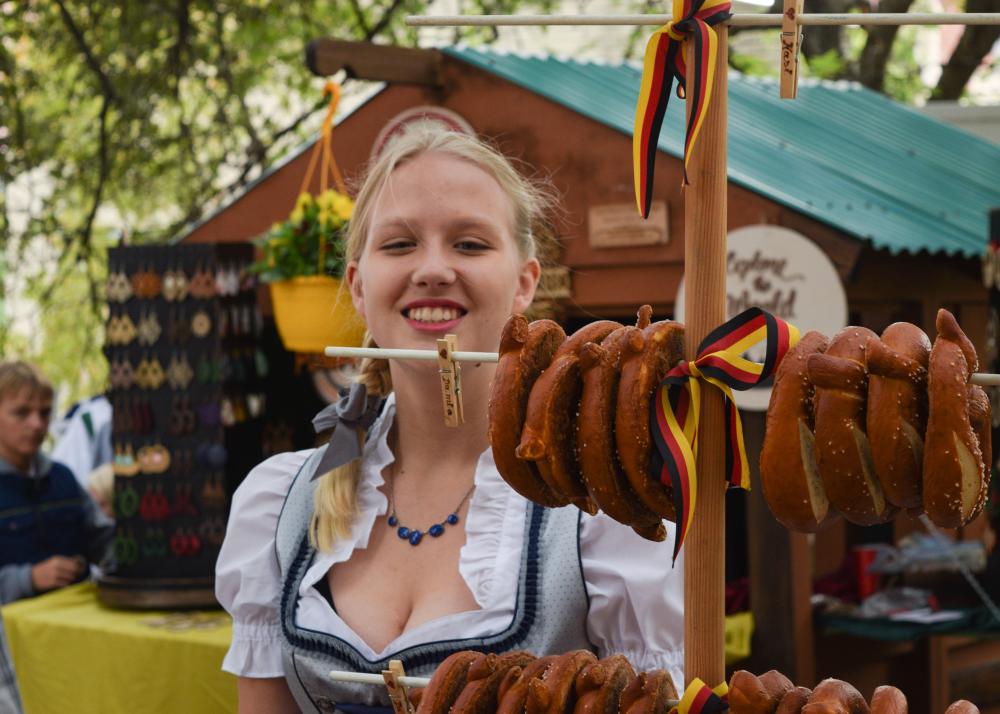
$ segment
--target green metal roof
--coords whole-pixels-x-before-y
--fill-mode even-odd
[[[729,179],[733,182],[893,253],[924,251],[974,257],[984,252],[988,229],[988,209],[1000,207],[1000,146],[909,109],[856,83],[801,80],[796,100],[780,100],[777,81],[751,78],[730,71],[729,92]],[[587,62],[542,55],[523,55],[454,46],[442,51],[552,100],[630,136],[642,70],[634,65]],[[673,97],[664,122],[658,149],[676,157],[683,156],[683,101]],[[631,155],[622,155],[622,162],[631,163]]]

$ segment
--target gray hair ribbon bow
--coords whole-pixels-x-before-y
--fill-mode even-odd
[[[369,428],[374,422],[378,415],[381,399],[369,396],[364,385],[360,383],[353,383],[347,392],[336,402],[326,407],[315,416],[312,421],[316,433],[334,427],[334,431],[324,454],[312,478],[314,479],[361,456],[362,446],[359,437],[360,430]]]

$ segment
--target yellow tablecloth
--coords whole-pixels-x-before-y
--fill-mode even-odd
[[[62,711],[99,714],[174,713],[191,714],[236,712],[236,678],[219,670],[231,638],[231,619],[222,611],[192,613],[186,612],[117,611],[98,604],[94,583],[84,583],[55,592],[10,604],[2,609],[2,613],[26,714],[56,714]]]

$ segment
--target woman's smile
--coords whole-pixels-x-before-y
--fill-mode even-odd
[[[421,332],[446,333],[457,328],[468,311],[460,304],[451,300],[425,299],[414,301],[407,305],[402,312],[404,317],[412,328]]]

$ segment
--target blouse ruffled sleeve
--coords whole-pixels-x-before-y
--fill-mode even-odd
[[[223,662],[223,670],[242,677],[263,678],[283,676],[281,630],[279,613],[281,578],[274,544],[278,518],[287,493],[296,474],[312,451],[308,450],[274,456],[254,468],[235,492],[225,538],[217,560],[215,588],[217,599],[233,618],[232,642]]]
[[[600,658],[617,653],[625,655],[639,672],[665,668],[670,673],[679,692],[684,688],[683,671],[683,555],[671,566],[674,531],[673,523],[666,523],[668,531],[666,540],[658,543],[646,540],[601,512],[594,518],[583,513],[580,534],[580,553],[584,578],[590,600],[587,625],[589,638],[598,648]]]

